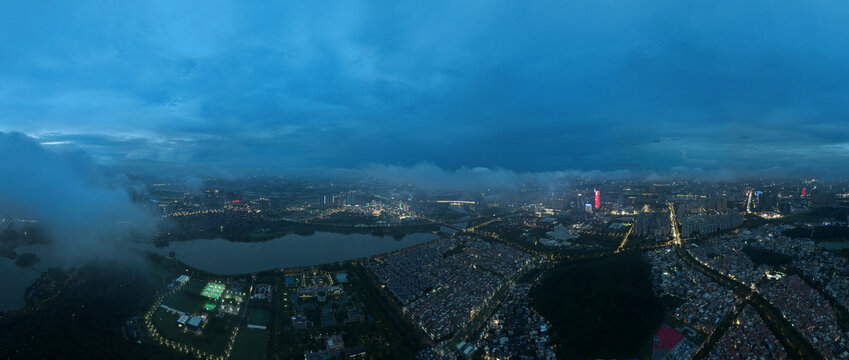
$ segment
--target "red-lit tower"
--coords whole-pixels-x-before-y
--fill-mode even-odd
[[[600,207],[600,191],[596,189],[594,191],[594,205],[595,209],[599,209]]]
[[[805,196],[806,194],[806,189],[804,186],[802,189],[801,195],[802,193],[802,196]]]

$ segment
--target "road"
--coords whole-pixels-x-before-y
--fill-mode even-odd
[[[625,247],[627,243],[629,237],[634,227],[632,223],[632,225],[624,237],[621,243],[614,252],[614,253],[618,253],[622,251]]]
[[[670,224],[672,235],[672,242],[675,244],[680,245],[682,242],[678,228],[678,223],[677,218],[674,207],[674,203],[670,201],[668,205],[670,217]]]

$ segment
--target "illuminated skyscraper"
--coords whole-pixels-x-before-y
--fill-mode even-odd
[[[596,189],[594,191],[594,205],[595,209],[599,209],[600,207],[600,191]]]

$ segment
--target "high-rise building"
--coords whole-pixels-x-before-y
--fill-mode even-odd
[[[594,191],[594,205],[595,209],[599,209],[600,207],[600,191],[596,189]]]

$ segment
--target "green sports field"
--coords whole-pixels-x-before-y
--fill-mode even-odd
[[[220,298],[225,289],[225,285],[215,282],[210,282],[205,286],[201,292],[201,295],[212,299],[216,299]]]

